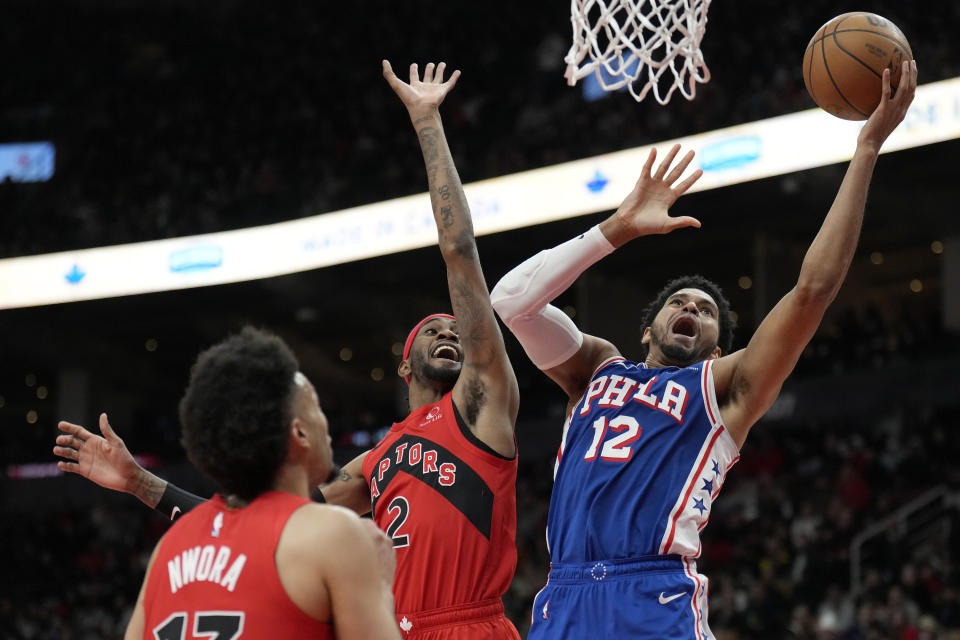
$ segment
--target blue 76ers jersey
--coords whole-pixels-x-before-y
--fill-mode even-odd
[[[662,554],[677,554],[692,559],[700,554],[699,532],[706,524],[714,501],[728,471],[739,458],[737,446],[721,422],[709,360],[684,368],[652,368],[617,357],[606,360],[595,372],[582,398],[574,405],[566,421],[555,470],[555,481],[549,511],[547,537],[553,563],[574,563]]]

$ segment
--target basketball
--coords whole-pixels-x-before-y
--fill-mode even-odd
[[[803,76],[807,91],[818,106],[836,117],[849,120],[866,120],[879,104],[882,88],[882,73],[885,68],[891,68],[891,89],[897,88],[900,77],[902,62],[913,58],[910,46],[901,30],[890,21],[878,15],[865,12],[853,12],[840,15],[830,20],[817,31],[806,48],[803,60]]]

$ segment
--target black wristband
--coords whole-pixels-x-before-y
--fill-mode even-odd
[[[157,511],[172,521],[177,519],[181,515],[189,511],[196,506],[207,501],[200,497],[185,491],[173,484],[168,482],[166,487],[155,509]]]

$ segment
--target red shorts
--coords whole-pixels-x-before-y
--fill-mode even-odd
[[[511,622],[506,619],[501,598],[492,598],[487,600],[413,613],[397,613],[397,621],[406,640],[520,640],[519,634]]]

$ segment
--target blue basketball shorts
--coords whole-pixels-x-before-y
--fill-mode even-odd
[[[527,640],[626,638],[641,640],[715,640],[707,623],[708,609],[707,602],[708,580],[697,572],[695,561],[677,556],[656,556],[584,563],[552,564],[547,584],[534,600],[531,625]]]

